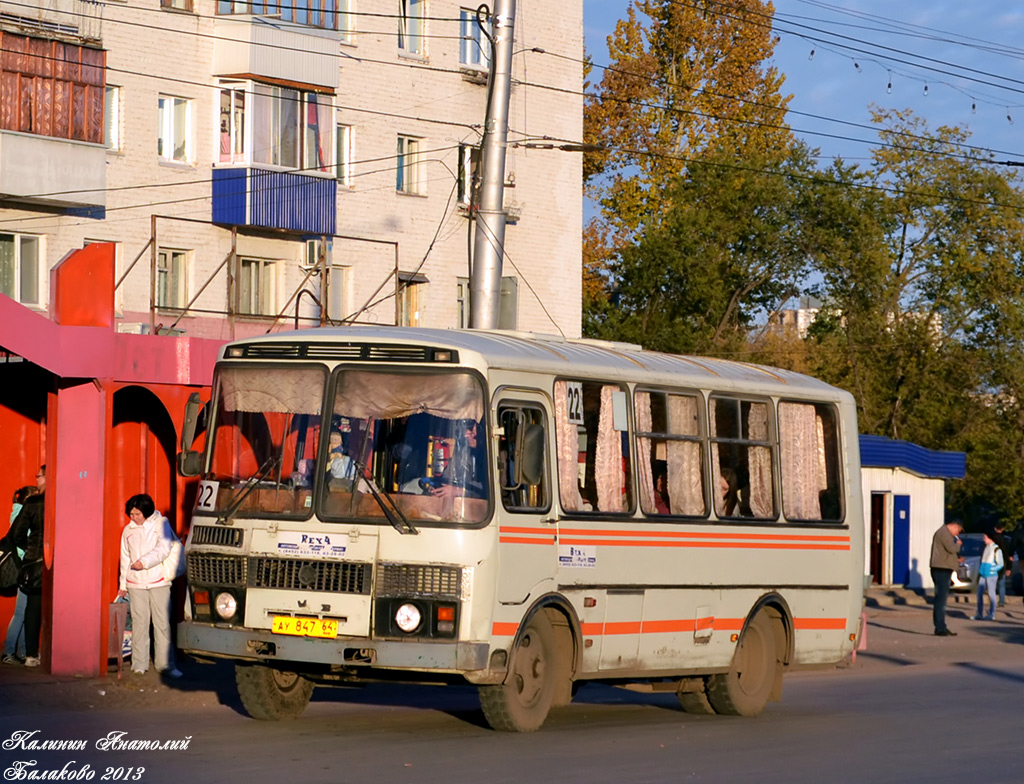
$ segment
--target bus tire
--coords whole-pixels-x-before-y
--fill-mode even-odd
[[[543,611],[532,616],[512,652],[509,669],[503,684],[479,686],[480,703],[487,723],[495,730],[513,732],[532,732],[540,728],[546,719],[553,702],[556,679],[562,675],[557,672],[559,659],[555,636],[549,619]]]
[[[773,624],[767,612],[761,609],[743,630],[728,672],[709,676],[706,685],[708,701],[717,714],[749,716],[755,716],[763,710],[773,690],[779,665],[777,658]]]
[[[693,691],[677,691],[677,697],[683,710],[687,713],[697,715],[712,715],[717,712],[710,703],[706,691],[701,691],[697,692]]]
[[[242,705],[251,717],[258,720],[280,720],[296,718],[303,712],[310,700],[314,687],[313,683],[296,673],[263,665],[243,664],[236,664],[235,669],[236,686]]]

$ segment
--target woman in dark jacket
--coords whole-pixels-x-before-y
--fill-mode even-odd
[[[26,499],[21,511],[13,524],[9,535],[17,546],[26,552],[22,563],[26,566],[35,562],[41,562],[43,558],[43,541],[45,478],[45,465],[40,467],[36,480],[39,493]],[[40,665],[39,650],[42,616],[42,590],[40,586],[30,588],[23,586],[27,597],[25,612],[25,629],[26,667],[36,667]]]

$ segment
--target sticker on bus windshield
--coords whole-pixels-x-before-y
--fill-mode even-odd
[[[561,567],[574,568],[592,568],[596,567],[596,546],[564,545],[559,545],[559,564]]]
[[[200,480],[196,500],[195,509],[207,512],[214,512],[219,486],[219,482],[216,481]]]
[[[283,531],[278,533],[277,540],[277,549],[279,554],[292,556],[344,558],[349,542],[348,534],[315,534]]]

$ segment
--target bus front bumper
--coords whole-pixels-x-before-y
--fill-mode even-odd
[[[333,666],[364,666],[400,670],[464,674],[487,669],[490,646],[485,642],[431,641],[411,639],[403,640],[379,640],[360,638],[319,639],[275,634],[268,631],[184,621],[178,625],[177,646],[192,655],[220,657],[249,661],[266,661],[295,662]]]

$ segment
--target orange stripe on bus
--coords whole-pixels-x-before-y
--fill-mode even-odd
[[[789,550],[817,550],[850,551],[850,544],[810,544],[771,542],[687,542],[672,541],[666,542],[617,540],[613,541],[597,539],[575,539],[563,537],[559,540],[563,544],[590,545],[600,545],[621,547],[727,548]]]
[[[495,622],[492,625],[492,636],[515,636],[519,626],[519,623]]]
[[[600,636],[603,632],[603,623],[588,623],[584,622],[580,624],[581,632],[584,636]]]
[[[506,526],[501,526],[498,531],[503,534],[523,534],[544,535],[553,536],[553,532],[551,528]]]
[[[546,545],[550,545],[554,544],[554,537],[550,537],[545,539],[538,539],[519,537],[504,537],[499,537],[499,543],[505,543]]]
[[[662,620],[658,621],[643,621],[642,626],[642,633],[669,633],[690,632],[694,631],[696,625],[694,621],[690,620]]]
[[[561,528],[559,533],[563,535],[597,536],[610,537],[629,537],[644,536],[654,538],[692,538],[715,539],[747,539],[785,541],[827,542],[850,542],[850,536],[786,534],[772,534],[716,532],[658,531],[618,530],[604,530]]]

